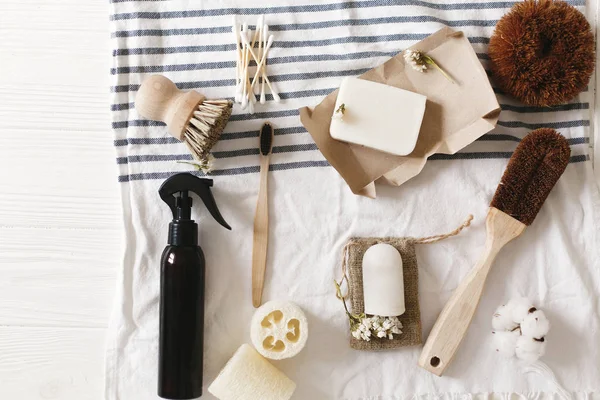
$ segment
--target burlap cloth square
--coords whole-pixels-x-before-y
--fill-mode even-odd
[[[405,313],[398,317],[403,326],[401,335],[394,335],[393,339],[373,337],[370,341],[359,340],[350,335],[350,347],[359,350],[385,350],[422,344],[422,331],[418,293],[418,269],[415,248],[416,241],[412,238],[389,238],[351,238],[347,246],[347,262],[348,282],[350,302],[353,314],[362,314],[364,310],[364,303],[362,269],[362,262],[365,251],[374,244],[385,243],[392,245],[400,252],[403,264],[405,305],[406,309]]]

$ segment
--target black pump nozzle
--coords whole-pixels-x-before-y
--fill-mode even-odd
[[[197,228],[195,223],[191,218],[191,210],[193,202],[188,192],[196,193],[202,200],[212,216],[218,222],[224,227],[230,230],[232,229],[223,218],[217,206],[214,198],[210,189],[214,183],[211,179],[199,178],[189,173],[178,173],[167,179],[161,186],[159,190],[159,194],[162,200],[169,205],[173,215],[173,221],[170,226],[169,243],[174,244],[196,244],[197,240]]]

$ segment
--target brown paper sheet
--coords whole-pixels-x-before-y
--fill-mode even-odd
[[[462,32],[444,28],[409,48],[424,52],[431,56],[457,83],[452,83],[436,70],[431,68],[426,73],[421,73],[406,65],[401,52],[386,62],[364,73],[359,78],[387,84],[427,96],[426,110],[415,150],[409,156],[395,156],[358,145],[341,142],[330,137],[329,129],[337,95],[337,90],[328,95],[314,110],[304,107],[299,110],[301,121],[326,159],[340,174],[355,194],[376,198],[375,181],[398,186],[415,176],[423,169],[428,157],[435,153],[453,154],[495,127],[501,110],[484,69],[467,38]],[[402,121],[398,121],[398,129],[402,130]]]

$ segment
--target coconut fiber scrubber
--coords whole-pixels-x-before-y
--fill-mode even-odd
[[[575,97],[586,88],[595,69],[595,40],[593,31],[584,14],[567,2],[556,0],[524,0],[516,3],[507,14],[500,19],[490,40],[489,47],[491,73],[496,83],[502,91],[513,96],[528,105],[539,106],[554,106],[567,102]]]
[[[478,263],[455,291],[439,316],[429,336],[419,359],[419,365],[440,377],[451,361],[467,331],[475,312],[483,291],[485,281],[495,258],[503,246],[518,236],[532,223],[550,192],[568,165],[570,154],[570,148],[565,138],[552,129],[539,129],[532,132],[521,141],[511,158],[491,203],[486,222],[487,239],[483,256]]]

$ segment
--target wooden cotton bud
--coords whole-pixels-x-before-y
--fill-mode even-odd
[[[528,314],[530,310],[534,308],[533,304],[528,298],[522,297],[519,297],[512,299],[507,303],[507,307],[511,310],[513,320],[516,324],[520,324]]]
[[[511,358],[515,356],[516,346],[517,341],[520,336],[518,331],[494,331],[493,334],[494,345],[497,352],[502,356],[507,358]]]
[[[550,327],[550,323],[546,317],[543,311],[537,309],[536,311],[529,313],[525,318],[521,324],[521,329],[522,335],[540,339],[547,335],[549,331]]]
[[[507,305],[501,305],[495,312],[492,319],[492,326],[494,331],[511,331],[519,325],[513,321],[513,317],[512,308]]]
[[[546,342],[544,338],[538,339],[528,336],[519,336],[516,343],[515,353],[518,358],[528,363],[532,363],[536,361],[545,354],[546,346]]]

